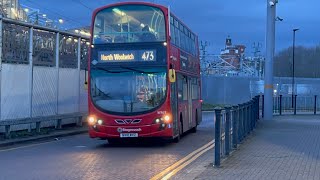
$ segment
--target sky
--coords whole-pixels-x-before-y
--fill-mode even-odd
[[[250,55],[253,51],[253,43],[259,43],[262,45],[261,50],[264,56],[266,25],[267,0],[248,0],[244,1],[238,0],[144,0],[146,1],[153,2],[171,7],[171,11],[193,30],[199,37],[199,41],[209,41],[208,52],[212,54],[219,54],[224,47],[226,37],[230,36],[234,44],[243,44],[247,47],[246,54]],[[320,0],[279,0],[277,7],[277,16],[281,17],[283,21],[276,21],[276,52],[293,45],[293,34],[292,29],[297,28],[301,29],[296,34],[296,44],[310,47],[320,45],[320,15],[319,10],[320,4]],[[41,13],[45,13],[51,19],[57,19],[61,18],[65,20],[65,26],[72,27],[78,27],[90,25],[93,10],[99,7],[116,2],[119,2],[123,0],[45,0],[41,1],[37,0],[20,0],[20,4],[39,9]]]

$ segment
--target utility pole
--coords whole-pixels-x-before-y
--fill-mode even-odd
[[[294,103],[295,87],[295,78],[294,80],[295,76],[295,37],[296,31],[300,30],[298,29],[293,29],[293,50],[292,65],[292,108],[294,107]]]
[[[267,18],[266,39],[266,51],[265,72],[265,79],[264,92],[265,96],[264,103],[264,118],[267,120],[272,120],[273,116],[273,66],[275,47],[275,30],[276,10],[277,0],[267,0]]]
[[[201,48],[200,46],[201,56],[201,64],[202,66],[206,64],[205,60],[206,62],[206,51],[207,53],[206,49],[208,45],[208,43],[206,40],[205,42],[201,41],[200,44]]]
[[[259,76],[260,78],[260,70],[261,64],[260,55],[261,49],[260,51],[261,45],[258,41],[257,45],[255,42],[253,45],[254,52],[252,53],[254,53],[254,57],[255,71],[255,76]],[[259,69],[258,71],[257,65],[258,61],[257,63],[258,59],[260,61],[259,64]]]

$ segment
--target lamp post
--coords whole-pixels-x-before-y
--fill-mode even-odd
[[[292,57],[293,55],[292,60],[292,109],[294,106],[294,98],[295,90],[294,86],[295,82],[294,76],[295,78],[295,35],[296,31],[300,30],[296,28],[297,29],[293,29],[293,53]]]
[[[275,44],[275,31],[276,9],[276,5],[278,1],[276,0],[267,0],[267,18],[266,39],[266,56],[264,74],[265,72],[264,93],[264,119],[268,120],[272,120],[273,114],[273,64],[274,60]]]

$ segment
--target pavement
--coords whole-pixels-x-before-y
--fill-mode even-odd
[[[43,141],[53,140],[57,140],[57,138],[69,136],[86,133],[88,132],[88,127],[84,126],[82,127],[76,127],[67,129],[55,130],[53,131],[48,134],[31,136],[27,137],[21,137],[12,139],[0,140],[0,147],[4,147],[9,146],[18,145],[36,142]]]
[[[294,116],[275,116],[273,121],[261,120],[258,127],[239,147],[238,150],[234,151],[231,155],[222,162],[219,168],[213,167],[212,163],[214,160],[214,153],[213,148],[193,163],[177,174],[173,179],[182,179],[186,180],[191,179],[202,180],[215,179],[232,180],[243,179],[247,180],[268,179],[287,180],[291,179],[306,180],[320,180],[320,116],[308,115],[300,115]]]

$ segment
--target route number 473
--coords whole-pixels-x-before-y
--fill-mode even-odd
[[[153,51],[145,51],[142,56],[142,59],[145,61],[153,61],[154,60],[154,56]]]

